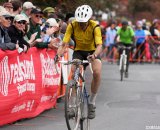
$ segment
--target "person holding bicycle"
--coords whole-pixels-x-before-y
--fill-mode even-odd
[[[101,53],[102,49],[102,39],[101,30],[99,26],[97,25],[96,21],[91,20],[92,15],[93,13],[92,8],[88,5],[82,5],[77,8],[75,12],[75,20],[70,23],[67,27],[67,29],[64,37],[63,40],[62,46],[60,46],[57,52],[58,57],[59,56],[62,56],[64,53],[69,42],[71,38],[71,36],[73,40],[74,38],[75,44],[73,56],[73,59],[83,60],[87,60],[90,59],[93,71],[93,77],[91,85],[91,93],[89,101],[89,104],[88,109],[89,107],[88,114],[88,118],[91,119],[95,118],[95,102],[98,90],[100,85],[101,75],[101,71],[102,65],[99,55]],[[73,74],[75,70],[75,66],[73,64],[71,68],[72,74]],[[69,113],[72,115],[74,115],[74,113]]]
[[[119,46],[123,46],[121,45],[128,47],[132,46],[131,47],[135,46],[132,44],[135,42],[134,31],[128,24],[128,21],[122,21],[122,26],[119,30],[118,28],[117,35],[115,36],[115,40],[114,38],[115,44],[118,36],[119,36],[119,42],[117,42],[118,47]],[[125,76],[127,79],[128,75],[129,59],[130,55],[130,52],[127,48],[126,52],[127,56],[127,62]],[[122,49],[119,49],[119,58],[123,51]]]

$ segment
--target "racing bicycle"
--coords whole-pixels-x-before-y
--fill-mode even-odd
[[[122,54],[120,56],[119,66],[120,74],[120,81],[123,81],[124,73],[126,78],[127,76],[128,78],[127,72],[126,71],[128,66],[127,62],[130,62],[126,60],[128,60],[128,59],[126,51],[130,51],[132,47],[133,46],[129,46],[127,47],[123,45],[118,46],[119,49],[122,49]]]
[[[68,81],[66,88],[65,97],[65,102],[64,106],[65,112],[65,118],[68,130],[89,130],[90,128],[90,121],[88,117],[88,109],[89,99],[88,101],[89,95],[86,89],[85,82],[85,72],[86,64],[90,63],[89,62],[88,60],[82,60],[84,61],[78,60],[72,60],[70,61],[58,61],[61,63],[65,65],[75,65],[75,70],[72,79]],[[72,113],[75,115],[71,116],[70,116],[69,112],[71,111],[75,113]],[[72,98],[74,94],[75,99],[73,102]]]

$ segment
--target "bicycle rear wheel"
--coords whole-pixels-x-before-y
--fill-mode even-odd
[[[68,130],[81,130],[80,119],[81,121],[81,102],[80,89],[81,88],[77,87],[76,81],[74,80],[70,80],[67,85],[66,89],[65,98],[65,107],[64,105],[65,113],[65,117]],[[74,112],[74,116],[72,117],[70,117],[69,112],[69,111],[73,111]],[[72,98],[74,95],[75,100],[73,103]]]

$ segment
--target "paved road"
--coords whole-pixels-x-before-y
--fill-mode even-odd
[[[150,64],[143,65],[137,64],[131,65],[130,68],[129,78],[124,80],[123,82],[120,81],[120,77],[117,64],[112,65],[107,63],[103,63],[102,81],[100,91],[99,89],[99,94],[97,98],[97,108],[96,113],[97,114],[96,119],[91,121],[91,130],[144,130],[150,128],[153,126],[160,126],[160,65]],[[47,111],[43,113],[39,116],[35,118],[27,120],[22,121],[13,125],[4,126],[0,128],[0,130],[67,130],[64,117],[63,106],[63,99],[62,102],[57,104],[57,109],[52,109]]]

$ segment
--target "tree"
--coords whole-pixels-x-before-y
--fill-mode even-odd
[[[141,19],[143,18],[151,20],[155,18],[158,18],[159,16],[160,8],[159,10],[160,5],[160,1],[158,0],[129,0],[129,13],[132,14],[135,19]]]

